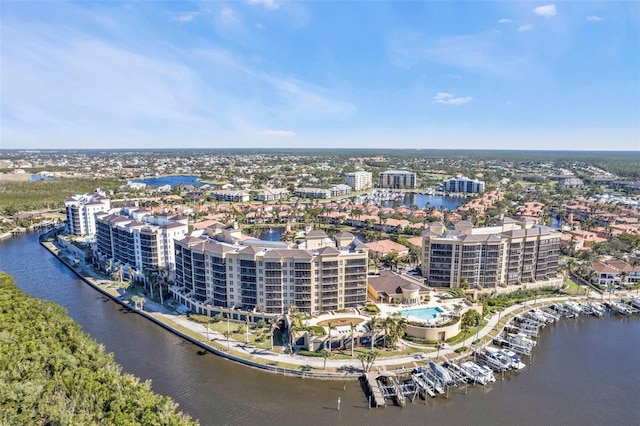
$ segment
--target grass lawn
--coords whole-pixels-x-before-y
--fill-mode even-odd
[[[564,283],[566,287],[562,289],[562,292],[571,295],[575,296],[576,295],[584,295],[586,294],[588,290],[583,286],[578,285],[578,284],[569,278],[566,278],[564,282]]]

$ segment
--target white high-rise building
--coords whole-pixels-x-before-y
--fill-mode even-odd
[[[169,270],[175,270],[175,251],[174,240],[182,238],[188,233],[188,218],[183,216],[168,214],[152,215],[152,212],[142,209],[125,208],[120,214],[99,213],[96,217],[96,255],[103,260],[112,259],[117,262],[130,265],[140,272],[146,269],[154,269],[165,268]]]
[[[474,179],[473,180],[466,177],[461,177],[457,178],[453,178],[443,181],[443,187],[444,191],[448,192],[463,193],[480,193],[484,192],[485,186],[485,182]]]
[[[93,237],[96,234],[95,215],[100,212],[106,212],[111,208],[110,201],[104,192],[97,189],[95,192],[82,195],[73,195],[65,197],[66,219],[67,232],[72,235]]]
[[[372,173],[364,171],[359,171],[355,172],[345,173],[345,181],[346,185],[350,186],[354,191],[358,191],[368,189],[372,187]]]

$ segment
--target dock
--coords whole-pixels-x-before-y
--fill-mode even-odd
[[[377,407],[382,407],[386,406],[385,400],[376,380],[371,378],[367,372],[363,376],[369,392],[370,397],[371,395],[372,406]]]
[[[383,372],[378,375],[375,380],[378,384],[379,389],[382,395],[383,399],[394,399],[399,406],[404,407],[406,404],[406,399],[402,385],[398,381],[393,373],[389,372]]]

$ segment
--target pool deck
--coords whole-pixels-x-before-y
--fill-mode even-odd
[[[383,317],[389,316],[397,312],[415,309],[438,308],[443,311],[444,314],[448,314],[455,310],[454,306],[458,299],[452,299],[442,300],[438,297],[433,297],[432,295],[430,302],[412,305],[404,304],[399,305],[378,303],[376,305],[380,309],[382,318]]]

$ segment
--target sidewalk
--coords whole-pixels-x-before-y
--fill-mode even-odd
[[[178,324],[201,337],[197,340],[206,345],[207,341],[217,343],[214,348],[218,349],[230,347],[229,355],[244,358],[250,358],[257,362],[264,364],[270,364],[279,363],[317,369],[322,372],[325,364],[324,358],[308,357],[274,352],[232,339],[227,340],[222,333],[207,328],[203,325],[190,320],[184,315],[154,301],[148,300],[144,302],[142,310],[147,313],[155,313],[169,326],[173,323]],[[506,319],[517,310],[542,306],[569,300],[600,300],[600,297],[573,296],[564,296],[551,298],[538,299],[534,306],[534,300],[512,306],[491,317],[483,328],[463,341],[451,346],[445,344],[439,351],[406,341],[401,341],[405,346],[431,351],[398,356],[377,358],[373,368],[386,367],[405,368],[410,369],[418,362],[423,362],[439,357],[464,356],[454,352],[461,347],[472,347],[474,341],[481,340],[492,332],[502,330],[496,330],[498,323]],[[108,292],[123,303],[136,295],[147,296],[130,290],[115,289],[112,285],[113,281],[92,269],[91,265],[82,263],[78,267],[78,271]],[[362,362],[355,356],[351,359],[326,359],[327,372],[338,371],[334,374],[339,376],[340,372],[357,372],[362,370]],[[58,256],[65,258],[69,264],[73,265],[73,256],[61,250]],[[629,291],[615,294],[615,299],[628,295]],[[139,311],[132,304],[128,303],[129,308],[135,311]]]

